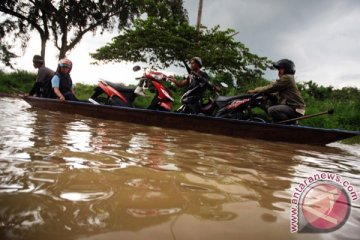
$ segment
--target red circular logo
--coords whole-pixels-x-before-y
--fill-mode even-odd
[[[344,224],[348,217],[350,212],[350,200],[344,189],[335,185],[331,183],[319,183],[309,188],[309,189],[305,194],[301,204],[302,212],[304,217],[308,224],[308,226],[321,231],[331,231],[335,230],[339,228]]]

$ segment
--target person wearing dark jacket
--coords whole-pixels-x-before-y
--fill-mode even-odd
[[[68,59],[64,58],[59,61],[58,67],[56,72],[54,76],[51,81],[53,90],[54,90],[55,95],[59,98],[60,101],[70,100],[71,101],[78,101],[78,100],[75,95],[75,90],[74,92],[72,80],[70,76],[70,72],[72,69],[72,62]]]
[[[46,67],[44,61],[43,57],[39,55],[34,55],[33,60],[33,66],[38,69],[37,78],[36,76],[36,81],[33,86],[29,93],[30,97],[35,95],[38,97],[42,97],[51,98],[53,95],[51,85],[51,80],[54,75],[54,71]]]
[[[180,81],[176,81],[174,77],[170,77],[169,80],[174,83],[178,87],[186,87],[187,89],[186,93],[182,96],[181,101],[184,104],[188,106],[191,114],[199,114],[201,107],[201,103],[204,93],[207,88],[216,88],[209,82],[209,77],[207,73],[201,70],[203,66],[202,61],[199,57],[195,57],[191,59],[190,73],[187,78]]]
[[[268,113],[272,118],[274,122],[286,120],[299,117],[305,115],[305,103],[296,85],[294,76],[296,71],[294,63],[290,60],[286,59],[282,59],[272,65],[278,70],[279,79],[272,83],[268,85],[263,87],[259,87],[248,91],[250,93],[269,93],[267,94],[277,93],[279,98],[278,105],[275,105],[268,108]]]

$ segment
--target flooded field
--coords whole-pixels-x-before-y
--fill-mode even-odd
[[[187,131],[178,131],[96,119],[31,108],[27,103],[18,99],[0,98],[0,239],[192,239],[357,239],[360,235],[360,201],[352,202],[350,215],[344,226],[336,231],[324,234],[290,234],[290,201],[295,187],[312,174],[319,171],[335,173],[348,180],[356,189],[360,190],[360,146],[334,143],[326,147],[319,147],[230,138]]]

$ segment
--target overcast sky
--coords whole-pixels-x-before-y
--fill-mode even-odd
[[[304,81],[312,80],[323,85],[330,85],[338,87],[349,86],[360,87],[360,0],[240,0],[204,0],[202,24],[211,27],[219,24],[223,29],[232,28],[240,32],[235,38],[250,48],[251,51],[259,55],[268,57],[272,60],[277,60],[283,58],[293,59],[297,67],[297,81]],[[88,65],[92,61],[88,54],[109,41],[113,35],[109,34],[95,36],[88,34],[77,48],[68,55],[74,62],[74,68],[72,74],[74,81],[78,82],[95,83],[100,77],[113,81],[121,81],[127,83],[134,83],[133,78],[140,73],[131,73],[132,64],[122,64],[94,66]],[[17,66],[24,69],[33,70],[31,63],[32,55],[39,53],[39,43],[36,35],[31,41],[24,57],[19,60]],[[184,0],[185,7],[188,11],[191,25],[196,23],[198,0]],[[48,66],[55,68],[57,52],[49,41],[46,61]],[[265,76],[269,79],[275,79],[277,75],[275,71],[268,71]],[[185,74],[185,71],[177,70],[181,74]]]
[[[360,87],[360,0],[354,0],[234,0],[226,0],[216,1],[204,0],[203,17],[203,24],[210,27],[218,24],[223,28],[232,28],[240,32],[235,38],[247,45],[251,51],[259,55],[268,57],[272,60],[277,60],[283,58],[293,59],[297,67],[297,80],[302,81],[313,80],[319,84],[339,86],[355,86]],[[197,1],[186,1],[185,6],[188,10],[191,22],[195,22],[196,17]],[[276,78],[276,73],[266,73],[267,78]]]

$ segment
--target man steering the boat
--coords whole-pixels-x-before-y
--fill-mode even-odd
[[[272,83],[266,86],[256,88],[253,90],[249,90],[248,93],[254,94],[258,93],[271,94],[278,94],[278,105],[275,105],[268,108],[268,113],[274,122],[277,122],[290,119],[296,118],[305,115],[305,103],[296,85],[294,76],[296,71],[294,62],[290,60],[286,59],[282,59],[273,64],[273,67],[278,70],[279,79]]]
[[[170,77],[169,80],[174,83],[178,87],[187,87],[186,93],[182,96],[181,101],[183,104],[187,106],[187,113],[194,114],[198,114],[200,111],[202,98],[204,93],[207,88],[213,88],[212,84],[209,81],[209,77],[207,73],[201,70],[203,66],[202,60],[198,57],[191,58],[191,64],[189,74],[187,78],[180,81],[176,81],[174,77]]]
[[[39,97],[53,98],[53,93],[51,87],[51,80],[54,75],[54,71],[50,69],[45,66],[44,58],[42,56],[38,55],[34,55],[33,58],[33,66],[38,69],[38,72],[36,77],[36,81],[33,86],[29,93],[29,96],[37,95],[35,96]]]

